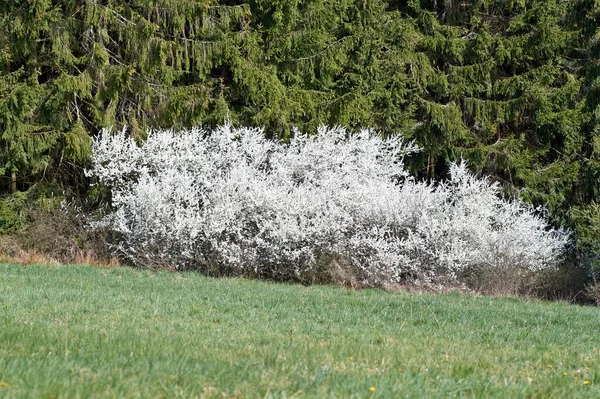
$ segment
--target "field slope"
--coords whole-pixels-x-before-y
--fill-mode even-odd
[[[296,397],[391,397],[570,397],[600,397],[600,313],[597,308],[517,299],[496,299],[456,294],[413,294],[375,290],[355,291],[326,286],[306,287],[236,279],[211,279],[191,273],[178,274],[122,269],[103,269],[80,266],[57,267],[0,265],[0,397]]]

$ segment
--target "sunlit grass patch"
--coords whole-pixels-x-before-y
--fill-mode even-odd
[[[592,397],[600,395],[600,361],[599,309],[513,298],[502,299],[458,294],[421,294],[376,290],[352,290],[328,286],[302,286],[237,279],[211,279],[192,273],[151,272],[120,268],[101,269],[84,266],[34,266],[0,265],[0,397],[357,397]]]

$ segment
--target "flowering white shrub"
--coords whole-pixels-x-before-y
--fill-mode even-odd
[[[435,185],[417,181],[409,176],[402,165],[404,156],[417,150],[414,145],[404,143],[401,135],[384,139],[368,129],[354,135],[341,128],[320,128],[315,136],[307,136],[298,132],[287,145],[264,139],[263,130],[225,126],[212,130],[194,129],[182,132],[152,131],[140,147],[123,131],[114,134],[104,130],[93,144],[93,166],[89,174],[111,189],[113,213],[103,221],[121,238],[114,247],[138,266],[167,265],[178,268],[196,268],[209,273],[254,275],[269,278],[309,281],[331,277],[338,268],[365,284],[406,282],[440,283],[453,280],[472,267],[498,267],[509,265],[533,271],[549,267],[557,262],[568,239],[566,232],[551,229],[540,214],[520,201],[504,201],[497,185],[470,175],[465,164],[451,165],[451,180]]]

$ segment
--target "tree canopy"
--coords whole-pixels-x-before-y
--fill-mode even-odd
[[[600,0],[401,0],[282,0],[217,1],[213,0],[4,0],[0,8],[0,192],[23,190],[42,180],[74,188],[85,184],[82,171],[89,159],[91,138],[102,128],[127,126],[135,137],[143,139],[148,128],[214,125],[228,119],[235,124],[265,127],[269,135],[287,141],[295,126],[307,132],[321,124],[376,128],[384,135],[403,134],[424,149],[409,160],[408,168],[425,179],[446,178],[449,162],[466,159],[474,172],[493,176],[511,194],[548,207],[556,223],[576,228],[580,245],[600,253],[600,183]]]

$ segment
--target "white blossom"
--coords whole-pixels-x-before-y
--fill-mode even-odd
[[[214,272],[257,275],[271,278],[306,279],[326,259],[342,262],[365,284],[397,283],[409,280],[433,283],[452,281],[470,268],[514,266],[531,271],[552,267],[560,258],[568,239],[567,232],[550,228],[542,213],[518,200],[503,200],[498,185],[472,175],[464,162],[451,165],[451,179],[436,185],[415,180],[404,169],[403,158],[418,149],[398,135],[384,139],[371,129],[352,134],[340,127],[321,127],[315,135],[309,136],[297,132],[287,145],[265,139],[262,129],[240,128],[224,125],[213,130],[151,131],[141,147],[123,131],[114,133],[104,130],[93,143],[93,166],[89,174],[112,190],[112,213],[104,220],[120,238],[115,247],[134,263],[143,266],[158,264]]]

